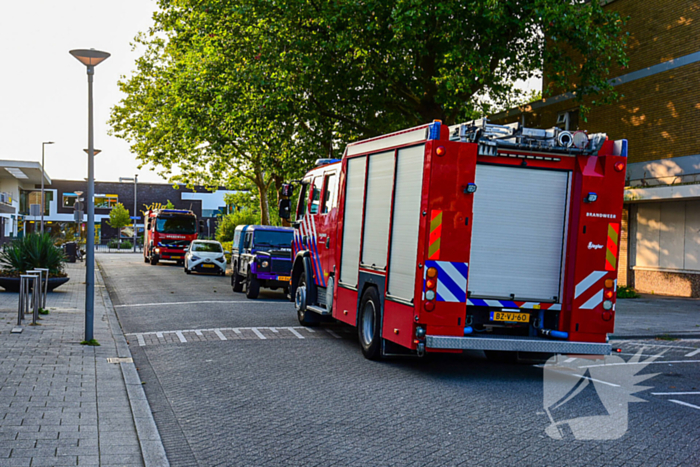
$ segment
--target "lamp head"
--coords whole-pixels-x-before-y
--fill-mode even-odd
[[[110,57],[109,53],[92,49],[75,49],[68,52],[87,67],[93,67]]]

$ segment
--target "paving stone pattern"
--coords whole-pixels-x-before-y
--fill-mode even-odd
[[[659,374],[643,384],[652,388],[637,395],[647,402],[629,404],[629,428],[620,439],[605,441],[576,440],[569,432],[562,441],[549,438],[545,431],[551,422],[543,407],[543,369],[530,365],[493,364],[480,352],[369,362],[361,356],[354,327],[326,324],[313,328],[315,338],[290,336],[273,339],[270,329],[295,328],[298,324],[292,304],[268,292],[265,300],[243,301],[243,295],[231,292],[230,277],[185,276],[181,268],[168,265],[148,266],[122,255],[100,255],[105,278],[136,364],[172,466],[355,465],[361,466],[546,465],[597,466],[700,465],[698,409],[674,403],[671,398],[700,407],[700,395],[654,396],[650,391],[700,391],[700,355],[695,353],[700,343],[623,341],[624,359],[640,350],[653,355],[662,350],[668,363],[649,365],[643,373]],[[603,413],[599,397],[585,390],[570,403],[552,413],[556,421]],[[248,339],[221,338],[210,331],[216,329],[232,338],[237,328]],[[202,303],[215,297],[230,303]],[[139,306],[158,302],[164,306]],[[255,336],[254,327],[266,338]]]
[[[18,293],[0,292],[0,466],[106,465],[137,466],[144,465],[120,364],[107,363],[107,358],[117,356],[116,345],[109,327],[117,323],[110,323],[102,297],[104,286],[96,286],[94,336],[102,345],[97,347],[79,345],[84,336],[85,267],[83,263],[67,264],[70,281],[47,296],[47,305],[51,314],[43,316],[39,326],[28,326],[32,319],[24,319],[22,334],[11,334],[10,330],[16,325]]]

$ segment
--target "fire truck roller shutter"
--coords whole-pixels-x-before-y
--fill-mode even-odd
[[[425,147],[423,145],[399,150],[397,162],[394,201],[392,232],[392,239],[389,270],[388,295],[409,300],[413,299],[415,283],[417,248],[419,234],[421,191],[423,180]]]
[[[393,187],[395,155],[393,151],[369,156],[367,183],[366,208],[363,239],[363,248],[361,262],[364,266],[382,269],[386,268],[391,201]]]
[[[360,239],[363,211],[365,183],[366,157],[348,159],[347,172],[344,217],[340,275],[340,283],[356,288],[358,278]]]
[[[472,243],[468,288],[472,297],[510,297],[512,293],[516,299],[550,301],[560,296],[561,269],[563,258],[563,246],[569,196],[569,172],[483,164],[477,164],[475,184],[479,187],[474,199]]]

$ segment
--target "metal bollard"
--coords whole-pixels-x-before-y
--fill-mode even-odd
[[[25,280],[21,275],[20,277],[19,302],[18,305],[18,320],[17,325],[20,326],[24,315],[24,297],[25,289],[24,284]]]
[[[27,274],[32,276],[31,282],[32,280],[31,295],[31,304],[33,317],[32,322],[33,326],[37,324],[38,316],[38,310],[39,310],[42,298],[42,286],[41,282],[42,276],[41,271],[32,270],[27,272]]]
[[[43,277],[42,300],[42,307],[45,311],[46,309],[46,305],[48,290],[49,269],[47,268],[37,268],[35,269],[41,271],[44,273]]]
[[[29,312],[30,306],[33,308],[33,325],[37,325],[38,311],[38,298],[35,291],[40,287],[40,274],[37,272],[27,271],[27,274],[21,275],[20,278],[24,280],[24,294],[21,298],[23,303],[23,309],[24,313]],[[32,294],[30,298],[29,294],[29,290],[32,290]]]

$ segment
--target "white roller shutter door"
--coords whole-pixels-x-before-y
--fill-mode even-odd
[[[345,204],[340,274],[340,282],[353,287],[357,286],[359,260],[360,238],[362,223],[364,196],[366,161],[366,157],[359,157],[348,160],[345,200]]]
[[[472,297],[506,298],[513,296],[517,300],[533,300],[550,301],[560,296],[561,272],[569,190],[569,172],[478,164],[475,181],[478,189],[474,196],[473,227],[468,287]]]
[[[399,150],[397,162],[392,231],[392,238],[388,284],[388,293],[393,296],[409,300],[413,299],[416,269],[417,248],[419,233],[420,211],[424,166],[424,157],[425,147],[423,145]]]
[[[394,174],[394,151],[383,153],[369,156],[367,183],[367,198],[365,208],[365,220],[363,242],[362,264],[366,266],[385,270],[387,260],[389,227]]]

